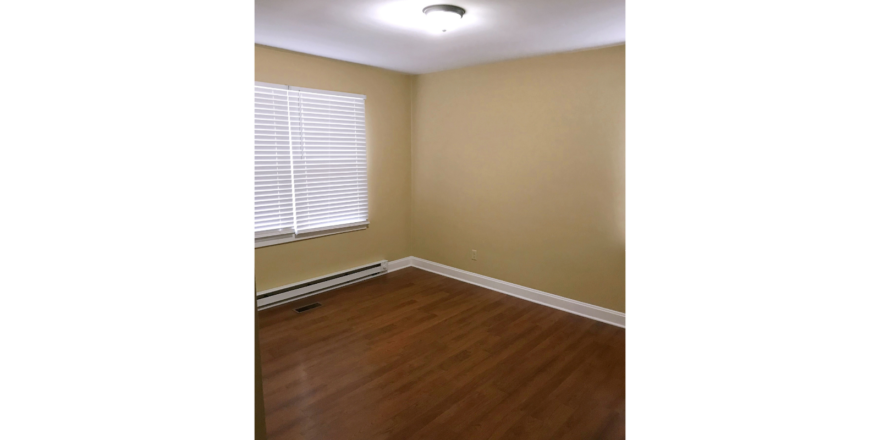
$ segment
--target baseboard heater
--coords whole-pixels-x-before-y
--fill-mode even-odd
[[[257,293],[257,310],[262,310],[337,288],[375,277],[387,273],[387,260],[381,261],[316,278],[263,291]]]

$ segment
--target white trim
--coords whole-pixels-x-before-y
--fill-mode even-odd
[[[316,232],[327,231],[345,228],[349,228],[359,226],[365,226],[371,223],[367,220],[363,221],[348,223],[338,224],[327,226],[321,226],[309,228],[302,228],[297,231],[297,235],[299,236]]]
[[[279,229],[259,231],[255,232],[255,240],[264,239],[268,239],[272,237],[285,236],[295,234],[295,230],[291,227]]]
[[[384,262],[383,267],[335,279],[336,285],[332,282],[320,283],[308,287],[308,291],[298,290],[294,293],[288,292],[282,296],[272,296],[271,304],[260,306],[261,310],[270,307],[324,292],[408,267],[414,267],[509,295],[532,302],[616,326],[625,328],[625,314],[620,312],[578,301],[541,291],[433,262],[416,257],[411,256],[388,262],[382,261],[286,285],[258,292],[257,296],[292,287]]]
[[[315,89],[291,86],[287,85],[270,83],[255,81],[256,86],[279,89],[283,89],[308,92],[332,95],[366,99],[365,95],[361,94]]]
[[[364,99],[365,101],[366,96],[362,94],[358,94],[343,92],[332,91],[299,87],[289,86],[289,90],[294,90],[324,94],[328,95],[332,95],[350,97]]]
[[[415,257],[409,257],[411,261],[410,265],[424,270],[479,286],[536,303],[613,325],[625,328],[625,314],[620,312],[585,303],[556,295],[470,272]],[[391,263],[397,263],[403,260],[398,260]]]
[[[284,89],[289,89],[289,86],[277,84],[255,81],[255,86],[266,87],[264,88]]]
[[[366,222],[360,225],[352,225],[346,226],[336,229],[330,230],[326,232],[320,231],[315,231],[315,233],[302,233],[298,235],[291,233],[289,233],[283,236],[275,237],[257,238],[255,241],[255,248],[259,248],[274,245],[320,237],[348,232],[357,231],[366,229],[370,222]]]
[[[262,291],[256,293],[257,298],[257,306],[259,310],[267,308],[297,299],[330,290],[359,281],[365,278],[386,273],[388,264],[387,260],[383,260],[362,266],[356,267],[310,279]],[[320,280],[352,271],[358,272],[324,281]],[[293,289],[282,293],[263,298],[258,297],[287,289]],[[380,266],[370,269],[357,271],[378,264]]]
[[[388,262],[388,272],[391,272],[405,268],[413,265],[412,261],[413,257],[405,257],[401,259]]]

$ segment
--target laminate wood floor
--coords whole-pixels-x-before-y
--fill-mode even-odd
[[[260,343],[268,439],[390,439],[624,439],[625,395],[625,330],[415,268],[407,268],[370,280],[260,312]],[[322,306],[297,315],[294,308],[320,301]]]

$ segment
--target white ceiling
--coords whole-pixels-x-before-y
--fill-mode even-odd
[[[321,56],[411,73],[427,73],[495,61],[623,43],[625,39],[625,4],[624,0],[322,0],[255,0],[256,43]],[[445,33],[433,33],[425,27],[423,10],[425,6],[444,3],[460,6],[467,10],[459,28]]]

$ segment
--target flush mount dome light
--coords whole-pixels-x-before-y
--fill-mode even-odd
[[[466,11],[460,7],[452,5],[434,5],[423,8],[423,12],[428,18],[429,24],[436,30],[445,32],[459,24]]]

